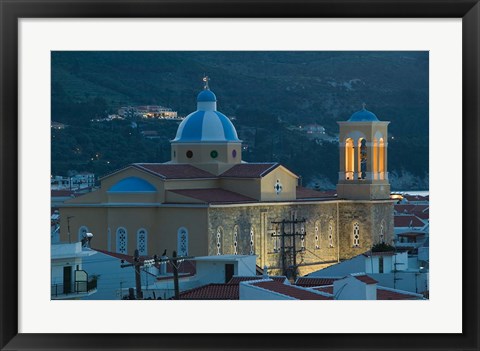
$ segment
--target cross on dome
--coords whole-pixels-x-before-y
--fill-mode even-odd
[[[366,104],[364,101],[362,104],[362,109],[365,110],[366,110]]]
[[[205,82],[204,86],[204,90],[209,90],[209,82],[210,78],[206,75],[204,75],[203,80],[204,84]]]

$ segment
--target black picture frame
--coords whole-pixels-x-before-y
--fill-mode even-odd
[[[428,349],[479,350],[478,290],[479,262],[478,180],[479,176],[479,123],[480,7],[477,0],[421,0],[417,1],[399,0],[235,0],[128,0],[106,1],[72,0],[66,1],[48,0],[28,1],[0,0],[1,22],[1,47],[0,184],[1,209],[0,232],[1,267],[0,328],[0,346],[2,350],[95,350],[100,349],[123,350],[174,350],[189,349],[208,350],[212,349],[261,350],[303,349],[374,350],[424,350]],[[463,333],[457,334],[224,334],[18,334],[18,287],[17,269],[18,247],[17,239],[18,219],[18,24],[19,18],[61,18],[110,18],[185,17],[242,17],[271,18],[275,17],[386,18],[462,18],[463,92],[462,138],[463,184],[462,196],[463,220],[463,297]],[[448,123],[460,122],[460,116],[457,116]],[[293,318],[292,323],[300,322]]]

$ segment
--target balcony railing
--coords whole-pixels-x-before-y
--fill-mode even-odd
[[[63,297],[67,295],[73,295],[85,293],[88,293],[96,289],[97,289],[97,280],[92,280],[88,281],[78,281],[67,285],[63,284],[51,284],[51,297],[57,297],[61,296]]]

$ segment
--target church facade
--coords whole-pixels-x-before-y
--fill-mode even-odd
[[[340,122],[339,177],[336,196],[327,196],[323,193],[298,186],[298,175],[278,163],[247,163],[241,160],[242,146],[234,126],[226,116],[217,110],[217,97],[207,86],[197,95],[197,110],[186,117],[179,126],[175,137],[171,142],[171,161],[166,163],[135,163],[103,178],[99,189],[66,202],[61,209],[61,241],[80,241],[87,231],[94,234],[91,247],[132,255],[137,248],[143,256],[158,255],[166,249],[169,256],[174,249],[181,256],[197,256],[227,254],[256,254],[258,267],[267,266],[269,274],[288,274],[290,269],[296,269],[296,274],[302,275],[367,251],[376,243],[393,241],[393,202],[390,198],[387,168],[387,122],[382,122],[372,113],[364,109],[355,113],[348,121]]]

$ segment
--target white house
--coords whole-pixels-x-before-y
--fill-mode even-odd
[[[82,242],[66,244],[51,244],[51,300],[66,299],[82,299],[96,293],[96,280],[83,269],[83,260],[88,257],[95,255],[96,252],[88,248],[82,248]]]

